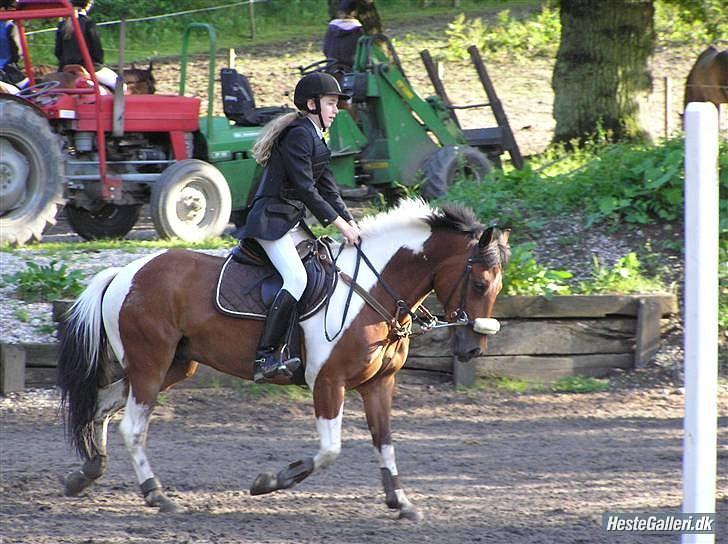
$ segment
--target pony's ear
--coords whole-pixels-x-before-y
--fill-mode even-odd
[[[499,243],[504,245],[508,243],[509,236],[511,231],[510,229],[506,228],[501,231],[499,238]]]
[[[479,240],[478,244],[480,248],[487,247],[493,241],[493,237],[495,228],[491,226],[484,231]]]

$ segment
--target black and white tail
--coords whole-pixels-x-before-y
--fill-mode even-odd
[[[89,460],[97,454],[98,450],[94,437],[94,417],[96,412],[99,386],[106,375],[111,357],[102,317],[102,301],[107,287],[121,269],[111,268],[98,273],[68,311],[65,318],[65,327],[61,327],[61,334],[57,370],[57,384],[61,393],[61,408],[70,442],[84,460]]]

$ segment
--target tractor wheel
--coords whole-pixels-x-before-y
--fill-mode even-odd
[[[492,170],[492,166],[484,154],[475,148],[468,146],[447,146],[439,149],[428,158],[423,170],[425,179],[421,189],[421,196],[428,201],[444,196],[455,180],[470,179],[480,181]]]
[[[221,235],[230,220],[232,201],[230,190],[225,178],[214,166],[197,159],[187,159],[169,166],[155,183],[152,190],[150,204],[152,220],[159,235],[164,238],[176,237],[186,241],[194,242]]]
[[[86,240],[92,240],[108,238],[122,238],[129,233],[140,217],[141,205],[122,205],[106,204],[98,210],[92,211],[84,208],[67,205],[66,210],[68,220],[74,231]]]
[[[47,120],[34,109],[16,100],[0,99],[0,244],[23,244],[32,239],[40,240],[46,224],[54,224],[58,208],[63,205],[63,161],[60,138],[52,130]]]

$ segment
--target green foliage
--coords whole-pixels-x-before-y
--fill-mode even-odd
[[[503,279],[503,295],[542,295],[549,296],[557,294],[569,294],[570,289],[564,282],[573,276],[570,272],[562,270],[554,270],[546,268],[538,264],[531,252],[534,246],[532,242],[511,247],[512,255]]]
[[[47,265],[39,265],[30,261],[26,261],[26,269],[11,275],[3,275],[2,281],[6,284],[15,283],[17,293],[23,300],[48,302],[65,298],[75,298],[80,294],[84,287],[81,282],[83,275],[79,270],[69,271],[67,265],[63,264],[56,268],[58,262],[54,260]]]
[[[557,380],[551,384],[550,389],[555,392],[564,393],[590,393],[607,391],[609,388],[609,382],[606,380],[602,380],[590,377],[582,376],[566,376]]]
[[[707,44],[728,36],[728,19],[725,15],[725,0],[660,0],[655,3],[655,26],[657,33],[658,44]]]
[[[618,260],[613,267],[607,267],[600,263],[597,257],[593,258],[594,267],[591,280],[580,283],[578,291],[584,294],[620,294],[647,293],[664,291],[663,282],[658,278],[647,278],[642,273],[640,263],[635,252],[631,252]]]
[[[19,307],[14,310],[14,315],[17,320],[23,323],[27,323],[30,319],[30,315],[28,309],[26,308]]]
[[[494,389],[518,394],[529,393],[542,392],[546,389],[543,384],[533,382],[519,379],[502,376],[493,376],[484,378],[477,378],[472,386],[467,388],[459,388],[459,391],[465,392]]]
[[[472,45],[476,45],[480,51],[497,54],[507,54],[525,59],[537,56],[553,57],[558,46],[561,28],[558,9],[552,8],[548,1],[540,11],[522,18],[512,17],[509,8],[499,12],[492,24],[479,17],[469,19],[461,13],[449,24],[446,33],[448,37],[447,57],[451,59],[469,59],[467,48]]]
[[[488,191],[483,191],[483,185],[466,181],[454,183],[446,199],[471,205],[480,217],[511,226],[520,233],[538,231],[539,219],[558,217],[568,213],[578,214],[586,218],[586,226],[596,223],[609,222],[619,225],[627,224],[640,225],[654,221],[677,222],[683,220],[684,154],[684,142],[682,138],[674,138],[655,145],[640,143],[624,143],[610,144],[601,139],[589,142],[583,148],[567,152],[564,147],[554,147],[543,154],[528,161],[523,170],[507,170],[495,172],[487,183]],[[721,232],[728,232],[728,142],[722,141],[720,147],[720,190]]]

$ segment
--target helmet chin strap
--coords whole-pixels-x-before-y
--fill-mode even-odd
[[[320,123],[320,127],[322,132],[326,132],[326,129],[321,111],[320,97],[316,96],[314,99],[315,105],[315,109],[312,110],[307,108],[307,111],[312,114],[317,114]]]

